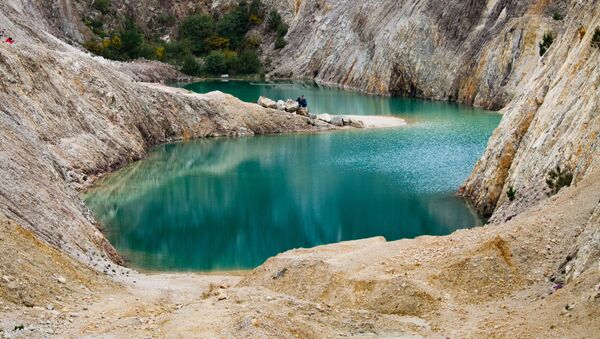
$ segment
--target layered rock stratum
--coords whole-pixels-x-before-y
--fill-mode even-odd
[[[216,275],[144,275],[125,268],[78,194],[98,176],[143,157],[150,146],[163,142],[210,136],[231,136],[329,129],[303,117],[244,103],[223,93],[198,95],[152,82],[179,77],[175,70],[145,63],[118,63],[91,56],[76,45],[86,37],[81,20],[91,1],[6,1],[0,2],[0,24],[18,43],[0,47],[0,337],[95,336],[237,336],[320,337],[350,336],[503,337],[596,337],[600,326],[600,186],[599,50],[591,47],[592,32],[600,25],[600,6],[593,0],[565,1],[343,1],[309,0],[264,2],[279,9],[290,24],[286,49],[264,52],[273,59],[273,75],[302,78],[378,94],[412,95],[432,99],[452,100],[489,108],[502,108],[504,118],[462,191],[494,224],[446,236],[388,242],[380,238],[291,251],[271,259],[252,272]],[[548,171],[558,165],[574,173],[574,183],[550,198],[544,182]],[[190,2],[147,1],[135,2],[142,14],[166,7],[182,16]],[[551,29],[557,37],[543,58],[537,51],[542,35]],[[203,10],[218,10],[229,1],[200,1]],[[511,186],[517,189],[516,200],[510,201],[504,192]],[[126,6],[129,2],[114,0],[114,6]],[[565,19],[552,20],[556,11]]]

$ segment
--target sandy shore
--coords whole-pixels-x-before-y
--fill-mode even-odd
[[[384,128],[401,127],[407,125],[407,122],[403,119],[396,116],[388,115],[383,116],[359,115],[340,115],[318,114],[316,119],[338,126],[343,126],[341,125],[365,128]],[[362,122],[358,126],[352,123],[352,121],[357,122]]]
[[[407,125],[407,123],[404,119],[394,116],[375,116],[353,115],[347,115],[345,116],[353,120],[358,120],[363,122],[366,128],[384,128],[399,127]]]

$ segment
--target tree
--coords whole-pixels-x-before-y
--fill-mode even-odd
[[[255,74],[260,72],[261,68],[261,62],[256,51],[252,50],[245,50],[238,54],[237,62],[235,66],[235,70],[236,74]]]
[[[196,59],[193,55],[190,54],[185,57],[182,67],[181,71],[186,74],[194,76],[200,74],[202,70],[199,64]]]
[[[127,18],[123,27],[120,33],[121,44],[120,51],[123,56],[127,59],[134,59],[139,57],[141,53],[140,47],[142,46],[143,42],[143,36],[140,32],[137,26],[131,18]]]
[[[230,12],[225,14],[217,23],[217,31],[218,35],[229,39],[231,48],[239,49],[243,44],[246,33],[250,30],[250,14],[247,3],[245,1],[241,1],[235,9]]]
[[[184,19],[179,28],[179,40],[187,40],[190,44],[191,50],[194,54],[199,55],[206,54],[209,50],[207,40],[215,34],[215,24],[213,19],[211,16],[203,14],[195,14]]]
[[[206,73],[215,75],[227,73],[228,72],[227,61],[225,55],[220,51],[211,51],[205,59],[205,64],[204,69]]]

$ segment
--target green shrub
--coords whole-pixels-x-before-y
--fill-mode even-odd
[[[84,42],[83,47],[92,53],[100,55],[102,51],[102,45],[95,40],[93,39],[92,39]]]
[[[551,32],[546,32],[543,37],[543,41],[539,43],[540,51],[540,56],[542,56],[545,54],[552,44],[554,40],[554,34]]]
[[[276,31],[278,37],[284,37],[288,32],[288,27],[286,24],[282,23],[283,24],[279,25]]]
[[[94,0],[92,5],[93,5],[94,8],[98,10],[104,14],[107,13],[110,8],[111,4],[111,1],[109,0]]]
[[[280,49],[284,48],[287,44],[286,39],[285,41],[284,37],[279,36],[276,41],[275,44],[275,49]]]
[[[264,19],[264,7],[261,1],[259,0],[253,0],[250,5],[249,8],[249,18],[252,24],[259,25],[261,24]]]
[[[273,10],[269,14],[267,21],[267,27],[270,31],[275,32],[279,26],[283,24],[283,23],[282,19],[280,15],[277,11]]]
[[[204,71],[209,74],[216,75],[224,74],[228,72],[228,63],[224,54],[222,51],[212,51],[207,56],[204,61]]]
[[[84,24],[89,28],[91,29],[93,33],[101,37],[103,37],[106,35],[104,31],[104,26],[103,22],[97,19],[87,17],[83,19]]]
[[[135,23],[131,18],[127,18],[119,34],[121,39],[122,45],[119,50],[122,54],[125,59],[133,59],[137,58],[141,56],[142,52],[141,48],[144,42],[143,36]]]
[[[194,76],[199,75],[202,73],[202,68],[201,66],[193,55],[189,54],[184,58],[181,70],[181,72],[182,72],[188,75]]]
[[[174,15],[166,13],[161,13],[154,18],[154,21],[157,25],[165,27],[171,27],[175,25],[177,19]]]
[[[600,48],[600,27],[597,27],[594,32],[591,42],[591,47],[596,48]]]
[[[255,74],[260,72],[262,67],[260,59],[256,51],[252,50],[245,50],[238,54],[236,65],[235,63],[234,68],[235,74]]]
[[[217,34],[222,37],[229,39],[231,48],[235,49],[240,48],[243,44],[246,34],[250,28],[250,23],[249,18],[245,15],[246,11],[238,9],[224,15],[217,23]]]
[[[191,47],[189,46],[189,42],[185,41],[180,41],[174,40],[164,44],[165,52],[165,60],[168,60],[170,63],[177,64],[183,63],[189,56],[192,56]]]
[[[563,16],[560,13],[556,12],[553,15],[553,19],[557,21],[559,21],[563,20]]]
[[[507,197],[508,197],[510,201],[514,201],[516,197],[517,192],[518,191],[514,189],[513,186],[510,186],[507,191]]]
[[[550,195],[558,193],[563,187],[568,187],[571,185],[573,178],[573,174],[569,171],[565,170],[561,170],[560,166],[557,166],[556,168],[548,172],[546,183],[549,189],[551,190],[549,194]]]

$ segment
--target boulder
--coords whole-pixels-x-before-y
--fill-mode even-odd
[[[288,99],[285,104],[285,111],[288,112],[292,113],[297,112],[300,107],[297,101],[290,99]]]
[[[355,127],[353,128],[358,128],[362,129],[365,128],[365,125],[363,121],[354,119],[351,119],[350,122],[350,126]]]
[[[280,110],[284,111],[286,107],[286,105],[284,101],[282,100],[278,100],[276,103],[276,107],[279,111]]]
[[[332,118],[331,115],[327,114],[318,114],[316,117],[317,119],[325,122],[330,123]]]
[[[266,108],[277,109],[277,103],[274,101],[270,99],[263,96],[260,96],[258,100],[258,104],[261,106]]]
[[[330,123],[337,126],[343,127],[344,125],[344,117],[339,115],[335,115],[331,117]]]

